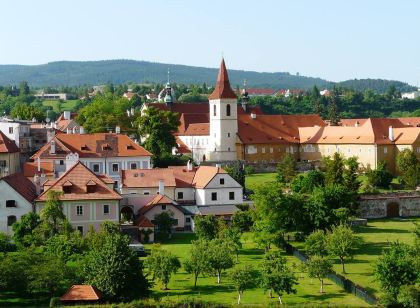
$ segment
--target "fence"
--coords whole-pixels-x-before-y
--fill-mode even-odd
[[[374,305],[378,302],[377,298],[370,294],[363,288],[357,285],[352,281],[336,273],[332,273],[327,276],[331,280],[336,284],[341,287],[347,292],[352,294],[365,301],[366,303]],[[285,251],[289,254],[291,254],[298,258],[300,261],[305,262],[308,260],[308,256],[307,256],[289,243],[285,243],[284,246]]]

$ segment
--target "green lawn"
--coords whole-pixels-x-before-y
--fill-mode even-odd
[[[52,107],[53,111],[59,113],[63,111],[74,111],[79,101],[80,100],[69,100],[61,102],[58,100],[44,100],[42,103],[43,106],[48,106]]]
[[[381,254],[383,250],[387,248],[390,242],[397,241],[412,244],[414,240],[413,230],[414,228],[414,221],[420,222],[420,218],[414,218],[412,219],[387,219],[369,220],[367,227],[360,227],[356,228],[357,233],[363,238],[364,243],[352,260],[345,264],[346,272],[346,277],[367,290],[375,296],[379,296],[379,284],[373,277],[374,263]],[[341,274],[341,266],[337,258],[334,268],[336,272]],[[299,248],[303,248],[303,243],[292,243]]]
[[[276,181],[276,177],[277,173],[257,173],[250,175],[246,176],[245,184],[245,188],[253,190],[258,186],[262,184],[266,184],[267,183]]]
[[[235,305],[237,300],[237,295],[226,274],[222,278],[222,284],[217,286],[216,277],[199,277],[197,290],[193,290],[193,282],[192,275],[187,274],[182,267],[177,274],[173,276],[169,285],[169,290],[165,291],[161,290],[162,286],[158,284],[153,287],[152,297],[158,297],[162,299],[174,300],[191,298],[192,299],[223,304]],[[319,281],[308,278],[305,274],[297,273],[299,280],[299,284],[297,287],[297,294],[288,295],[284,295],[283,300],[284,304],[302,306],[302,304],[320,305],[355,306],[359,307],[368,305],[361,300],[352,295],[346,293],[336,285],[329,281],[326,282],[325,291],[324,295],[319,294]],[[253,265],[257,270],[263,256],[263,251],[254,245],[251,232],[243,235],[243,248],[239,257],[239,263]],[[180,258],[181,264],[189,254],[190,245],[190,241],[196,238],[194,234],[175,234],[173,239],[166,243],[160,246],[171,251]],[[276,305],[277,301],[276,298],[269,299],[267,293],[260,288],[256,288],[245,292],[242,298],[242,303],[245,304],[267,306],[271,302]],[[291,265],[300,262],[292,256],[286,256]],[[146,245],[147,250],[151,248],[151,245]]]

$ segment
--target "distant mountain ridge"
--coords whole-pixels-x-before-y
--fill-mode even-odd
[[[144,61],[126,60],[103,60],[101,61],[61,61],[38,65],[0,65],[0,85],[15,85],[22,81],[27,81],[30,86],[40,87],[47,86],[63,86],[96,85],[108,83],[120,84],[125,83],[164,83],[167,78],[167,70],[170,69],[171,79],[175,83],[193,84],[201,84],[205,82],[209,85],[214,85],[218,69],[183,65],[157,63]],[[241,86],[246,78],[249,87],[268,87],[276,89],[284,89],[291,88],[308,89],[316,85],[320,88],[330,88],[336,83],[319,78],[292,75],[286,72],[277,72],[273,73],[235,70],[228,70],[232,86]],[[365,80],[357,80],[357,89],[369,88],[369,86],[374,86],[373,90],[383,91],[393,84],[399,91],[408,91],[415,88],[403,82],[373,79]],[[356,85],[352,79],[338,84],[346,85]]]

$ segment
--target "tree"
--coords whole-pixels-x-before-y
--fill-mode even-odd
[[[328,118],[331,124],[331,126],[337,126],[339,122],[339,118],[340,118],[338,110],[339,98],[339,92],[337,88],[335,86],[334,88],[331,92],[330,103],[329,107]]]
[[[397,298],[401,287],[404,285],[413,285],[419,277],[419,271],[415,267],[415,258],[418,258],[418,254],[413,257],[412,250],[408,245],[396,242],[391,244],[388,250],[384,250],[382,254],[375,263],[375,268],[374,272],[376,278],[379,282],[382,291],[390,296],[394,302],[397,302]]]
[[[163,284],[164,290],[168,290],[168,284],[172,275],[176,273],[181,266],[179,259],[170,252],[166,250],[160,248],[154,247],[151,253],[147,258],[145,264],[153,278],[153,280],[157,279]]]
[[[416,308],[420,307],[420,286],[418,285],[402,285],[400,289],[397,299],[398,303],[407,308]]]
[[[406,186],[411,189],[415,189],[417,185],[420,181],[420,162],[416,156],[414,152],[409,149],[405,149],[397,154],[396,163],[398,172],[401,174],[401,177]]]
[[[172,151],[172,148],[176,147],[176,142],[173,134],[177,131],[180,123],[176,113],[169,111],[162,111],[156,108],[152,107],[146,109],[144,114],[136,119],[136,123],[139,128],[139,134],[146,139],[144,143],[144,147],[153,154],[153,160],[158,167],[159,160],[166,155],[171,155]]]
[[[217,278],[217,283],[220,284],[221,282],[221,275],[223,271],[232,267],[233,267],[233,260],[231,254],[231,243],[219,238],[211,240],[208,244],[208,256],[209,268],[211,272],[216,274]]]
[[[295,171],[296,167],[296,162],[292,154],[288,153],[286,153],[282,158],[277,165],[277,178],[278,182],[283,183],[289,183],[294,177],[296,173]]]
[[[76,231],[67,234],[59,234],[55,235],[49,239],[46,243],[46,250],[52,255],[61,259],[65,262],[76,259],[82,255],[86,250],[86,244],[80,232]]]
[[[296,289],[293,288],[298,283],[296,278],[294,274],[291,269],[287,267],[287,262],[285,258],[278,252],[268,252],[265,256],[264,260],[262,264],[262,277],[261,281],[264,288],[269,290],[270,298],[272,297],[272,290],[278,295],[279,303],[282,304],[282,300],[281,297],[284,292],[288,294],[292,293],[296,293]]]
[[[9,235],[8,235],[4,233],[0,232],[0,253],[3,253],[13,251],[15,250],[15,246],[12,242]]]
[[[313,256],[308,260],[307,265],[308,274],[310,278],[315,278],[319,279],[321,284],[320,289],[320,293],[324,293],[324,279],[326,278],[328,274],[332,272],[332,261],[327,258],[323,258],[319,256]]]
[[[326,241],[327,245],[328,253],[339,258],[342,265],[342,273],[345,273],[345,262],[346,258],[353,256],[356,250],[361,244],[362,238],[356,235],[351,228],[343,224],[338,225],[334,227],[333,226],[331,231],[327,235]]]
[[[252,214],[250,210],[240,210],[235,213],[232,217],[232,227],[236,228],[240,230],[240,232],[245,232],[250,230],[253,224],[253,219]]]
[[[344,161],[341,155],[337,152],[335,152],[332,159],[328,157],[324,159],[325,167],[326,168],[325,175],[325,181],[327,185],[343,185],[344,183]]]
[[[225,169],[232,178],[237,182],[244,188],[245,188],[245,170],[243,164],[239,161],[235,161],[232,165],[226,168]]]
[[[46,202],[40,213],[41,223],[40,227],[42,228],[43,233],[46,238],[49,238],[57,234],[62,231],[65,224],[66,218],[63,212],[62,204],[60,200],[61,192],[50,190],[48,193]]]
[[[231,253],[235,254],[238,262],[240,249],[242,248],[241,237],[241,232],[239,228],[232,226],[228,227],[230,228],[225,228],[221,231],[219,233],[219,238],[220,238],[227,243]]]
[[[218,224],[217,219],[215,216],[211,215],[207,215],[205,216],[195,216],[194,218],[195,232],[199,239],[211,240],[217,237],[219,231],[218,228]]]
[[[36,231],[36,229],[41,223],[39,215],[33,212],[28,213],[23,215],[20,220],[13,224],[12,228],[13,230],[13,241],[20,247],[28,247],[34,245],[39,245],[42,241],[39,235]]]
[[[197,280],[199,275],[209,272],[210,267],[208,257],[208,242],[204,240],[198,240],[196,241],[192,241],[191,249],[189,255],[189,257],[185,260],[184,265],[186,272],[190,274],[193,274],[194,278],[194,290],[197,285]]]
[[[392,174],[387,170],[387,165],[385,161],[381,161],[380,163],[379,161],[377,168],[374,170],[368,169],[366,172],[367,179],[368,185],[369,185],[376,188],[376,187],[381,188],[389,188],[393,178]]]
[[[21,96],[25,96],[30,94],[30,89],[28,83],[26,81],[22,81],[19,85],[19,95]]]
[[[325,184],[325,178],[324,174],[320,171],[315,170],[311,170],[302,174],[297,175],[293,180],[291,184],[291,188],[294,192],[301,193],[310,193],[317,187],[323,187]]]
[[[143,274],[143,269],[139,259],[134,252],[129,247],[130,240],[129,237],[118,232],[109,232],[103,229],[94,235],[91,234],[91,248],[84,259],[82,268],[83,272],[83,276],[86,284],[90,284],[98,288],[104,294],[104,298],[110,300],[127,300],[137,296],[144,295],[149,287],[149,284]]]
[[[159,234],[161,239],[167,239],[170,235],[172,232],[172,227],[177,224],[173,217],[173,213],[168,211],[165,211],[161,213],[156,215],[154,219],[155,221],[155,225],[157,226],[158,234]]]
[[[348,188],[351,192],[357,193],[360,187],[360,181],[358,180],[358,176],[357,172],[359,167],[359,165],[357,157],[350,157],[352,158],[348,158],[345,162],[346,167],[344,171],[344,186]]]
[[[13,118],[17,118],[25,120],[31,120],[35,118],[38,121],[42,121],[45,119],[45,115],[44,111],[40,108],[31,105],[27,105],[22,103],[18,103],[11,111],[11,115]]]
[[[323,257],[327,255],[326,238],[325,234],[323,230],[317,230],[313,232],[306,238],[305,243],[305,251],[308,255],[313,256],[318,256]]]
[[[241,302],[241,295],[243,295],[244,291],[251,288],[256,285],[257,275],[252,266],[253,265],[248,265],[247,264],[240,266],[236,267],[231,271],[230,276],[232,282],[234,286],[238,293],[238,299],[237,303],[240,304]]]

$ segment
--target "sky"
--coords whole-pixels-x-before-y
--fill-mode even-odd
[[[345,0],[260,0],[256,1],[244,0],[70,0],[14,0],[2,2],[0,18],[0,64],[40,64],[62,60],[86,60],[129,59],[209,67],[218,67],[222,54],[229,69],[235,69],[271,72],[283,71],[335,81],[357,78],[379,78],[399,80],[415,85],[420,84],[420,0]]]

